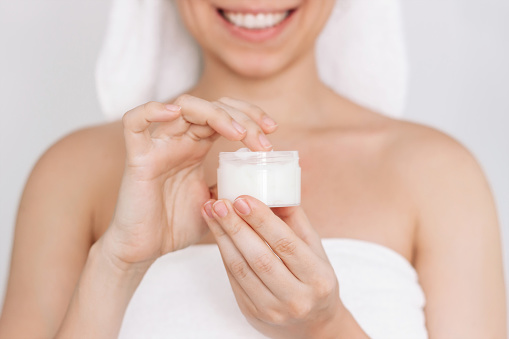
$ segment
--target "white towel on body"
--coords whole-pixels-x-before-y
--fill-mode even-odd
[[[195,339],[252,339],[265,337],[250,326],[238,308],[218,249],[216,245],[195,245],[180,251],[168,254],[157,260],[149,270],[132,298],[126,313],[119,338],[124,339],[190,338]],[[414,269],[407,260],[395,251],[380,245],[359,240],[335,239],[323,239],[324,247],[338,278],[342,300],[364,330],[372,339],[422,339],[427,338],[423,308],[425,303],[425,298]]]
[[[114,0],[106,36],[98,60],[96,71],[96,85],[102,110],[108,119],[118,119],[128,110],[151,100],[166,101],[180,94],[195,84],[200,74],[200,54],[199,49],[184,27],[177,13],[175,0]],[[318,41],[316,52],[319,71],[322,80],[338,93],[366,107],[391,116],[401,116],[404,109],[407,85],[407,59],[404,40],[399,0],[337,0],[334,10]]]

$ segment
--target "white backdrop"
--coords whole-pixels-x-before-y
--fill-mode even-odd
[[[35,161],[48,146],[64,135],[79,127],[102,121],[95,95],[93,73],[95,61],[104,30],[110,1],[100,0],[75,1],[61,0],[0,0],[0,168],[0,308],[2,303],[7,276],[16,209],[24,183]],[[474,153],[481,163],[489,179],[497,201],[504,239],[506,273],[509,269],[509,103],[508,97],[509,88],[509,1],[505,0],[403,0],[411,69],[411,77],[407,118],[434,126],[456,137]]]

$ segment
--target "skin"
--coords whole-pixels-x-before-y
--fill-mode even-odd
[[[342,282],[333,273],[318,239],[328,237],[361,239],[388,247],[408,259],[416,269],[427,300],[425,311],[429,338],[505,338],[505,298],[498,224],[491,191],[476,161],[462,146],[444,134],[423,126],[387,118],[351,103],[326,87],[318,78],[312,44],[324,25],[334,1],[287,1],[275,2],[230,0],[179,0],[179,8],[184,22],[202,47],[205,61],[203,76],[194,88],[170,102],[180,107],[151,103],[130,110],[122,121],[89,128],[71,134],[50,148],[39,160],[28,180],[19,209],[8,288],[0,323],[0,338],[55,337],[116,338],[127,304],[150,264],[161,255],[197,243],[217,243],[241,311],[255,328],[271,337],[363,338],[367,337],[338,297]],[[270,150],[262,136],[266,134],[276,150],[299,150],[302,172],[302,207],[270,209],[249,196],[233,202],[212,200],[209,187],[215,184],[218,151],[233,151],[243,144],[254,150]],[[213,5],[223,8],[274,9],[300,7],[292,23],[276,39],[262,43],[251,43],[230,37],[218,21]],[[301,295],[297,304],[271,282],[274,276],[284,280],[288,290]],[[277,261],[259,246],[265,239],[286,264]],[[241,133],[235,128],[233,119],[246,130]],[[316,275],[305,271],[313,266]],[[279,123],[276,127],[267,116]],[[240,205],[247,203],[249,212]]]

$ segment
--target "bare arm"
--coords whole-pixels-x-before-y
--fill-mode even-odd
[[[148,266],[117,267],[103,251],[103,241],[99,241],[92,246],[92,230],[93,210],[90,204],[93,196],[90,179],[94,178],[100,182],[100,175],[95,168],[103,155],[96,148],[105,145],[95,144],[99,136],[94,130],[84,130],[65,138],[50,149],[37,164],[27,184],[19,210],[8,291],[0,325],[0,338],[53,338],[58,331],[57,338],[76,337],[76,333],[85,338],[110,338],[115,337],[128,303]],[[59,330],[60,323],[65,325]]]
[[[127,305],[150,265],[150,262],[137,265],[119,266],[109,257],[108,252],[104,247],[104,241],[101,239],[91,247],[87,261],[75,290],[65,318],[55,338],[115,338],[118,334]]]
[[[506,311],[501,246],[498,223],[493,199],[483,173],[474,159],[465,149],[454,141],[442,135],[433,135],[429,138],[425,138],[426,145],[422,147],[416,146],[413,150],[420,149],[414,154],[426,160],[426,164],[417,158],[409,172],[416,191],[416,203],[419,208],[419,222],[416,239],[417,245],[415,263],[427,300],[425,309],[428,329],[430,338],[506,338]]]
[[[92,170],[86,150],[88,146],[85,141],[94,134],[89,131],[81,131],[63,139],[52,148],[39,160],[28,181],[19,208],[7,292],[0,323],[0,338],[50,338],[55,334],[61,322],[92,243],[90,206],[87,202],[90,197],[90,186],[85,185],[83,178],[85,172]]]

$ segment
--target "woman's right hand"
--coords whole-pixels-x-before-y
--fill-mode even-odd
[[[136,264],[141,264],[147,267],[161,255],[186,247],[196,242],[207,233],[208,228],[201,215],[201,206],[211,197],[209,188],[204,179],[203,160],[215,140],[221,135],[232,141],[241,141],[252,151],[269,151],[272,147],[264,134],[273,132],[277,126],[260,108],[244,102],[227,98],[221,99],[215,102],[210,102],[188,95],[182,95],[172,104],[166,104],[151,102],[138,107],[126,113],[123,118],[125,143],[127,154],[125,168],[114,216],[110,226],[101,239],[103,251],[121,268],[126,268]]]

